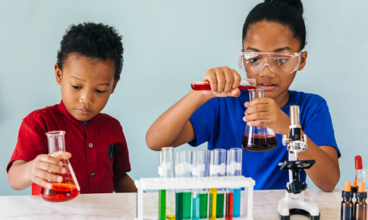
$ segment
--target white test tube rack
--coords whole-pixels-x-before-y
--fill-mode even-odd
[[[144,190],[158,190],[167,189],[165,190],[174,189],[198,189],[221,188],[244,188],[243,206],[244,210],[244,214],[234,219],[239,220],[253,220],[253,190],[255,183],[253,179],[242,176],[229,176],[225,177],[209,177],[187,178],[141,178],[140,180],[136,180],[135,184],[138,190],[137,195],[137,215],[135,220],[158,219],[158,217],[143,217],[144,198],[143,198]]]

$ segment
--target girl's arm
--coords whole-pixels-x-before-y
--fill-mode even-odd
[[[240,75],[234,70],[227,67],[219,67],[207,71],[203,79],[209,82],[211,86],[211,91],[191,91],[173,106],[161,115],[152,125],[147,132],[146,137],[146,142],[148,147],[153,150],[159,151],[163,147],[171,146],[176,147],[195,139],[195,134],[192,126],[189,120],[194,112],[207,101],[214,97],[224,97],[231,96],[236,97],[240,95],[240,90],[238,89],[241,79]]]

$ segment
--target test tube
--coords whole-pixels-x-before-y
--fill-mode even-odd
[[[199,189],[193,191],[193,210],[192,219],[194,220],[203,219],[207,218],[208,210],[208,189]],[[193,168],[192,173],[193,177],[209,177],[210,152],[209,150],[200,150],[196,151],[193,151]],[[198,204],[196,203],[198,200]]]
[[[176,200],[178,204],[176,204],[177,211],[176,215],[176,219],[191,219],[191,207],[192,193],[190,189],[181,189],[183,190],[178,190],[176,194]],[[177,160],[176,167],[176,177],[179,178],[188,178],[192,176],[192,151],[190,150],[182,150],[182,151],[176,153],[176,162]],[[177,216],[180,215],[181,213],[181,216]]]
[[[226,198],[225,219],[227,220],[231,220],[233,216],[234,217],[240,217],[240,210],[241,192],[241,188],[237,188],[239,189],[228,189],[226,193]],[[231,148],[227,153],[227,170],[226,175],[229,176],[241,176],[242,174],[242,149],[238,148]]]
[[[210,219],[223,218],[224,216],[224,190],[223,188],[219,188],[217,189],[210,189]],[[221,149],[216,149],[211,152],[210,165],[210,174],[212,177],[216,177],[225,176],[226,151],[227,150]]]
[[[163,190],[159,190],[159,208],[158,212],[159,214],[158,219],[161,220],[170,219],[174,219],[175,217],[175,193],[173,190],[169,190],[161,189]],[[174,176],[174,157],[173,148],[171,147],[165,147],[160,151],[159,158],[159,167],[158,171],[160,179],[161,178],[173,178]]]

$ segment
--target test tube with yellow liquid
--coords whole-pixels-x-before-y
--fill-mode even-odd
[[[209,191],[210,195],[209,208],[209,216],[210,220],[213,220],[217,218],[223,218],[224,216],[224,196],[225,198],[224,190],[226,189],[220,188],[216,189],[210,189]],[[210,164],[210,176],[213,177],[223,177],[225,176],[226,158],[226,150],[224,149],[215,149],[211,151]]]

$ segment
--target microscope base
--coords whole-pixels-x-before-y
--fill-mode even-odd
[[[304,191],[298,194],[293,194],[286,192],[286,193],[285,197],[280,200],[278,204],[278,211],[281,217],[279,218],[282,220],[290,220],[290,216],[298,214],[299,215],[303,215],[310,218],[312,220],[319,220],[320,218],[319,209],[317,205],[311,202],[307,201],[304,200]]]

